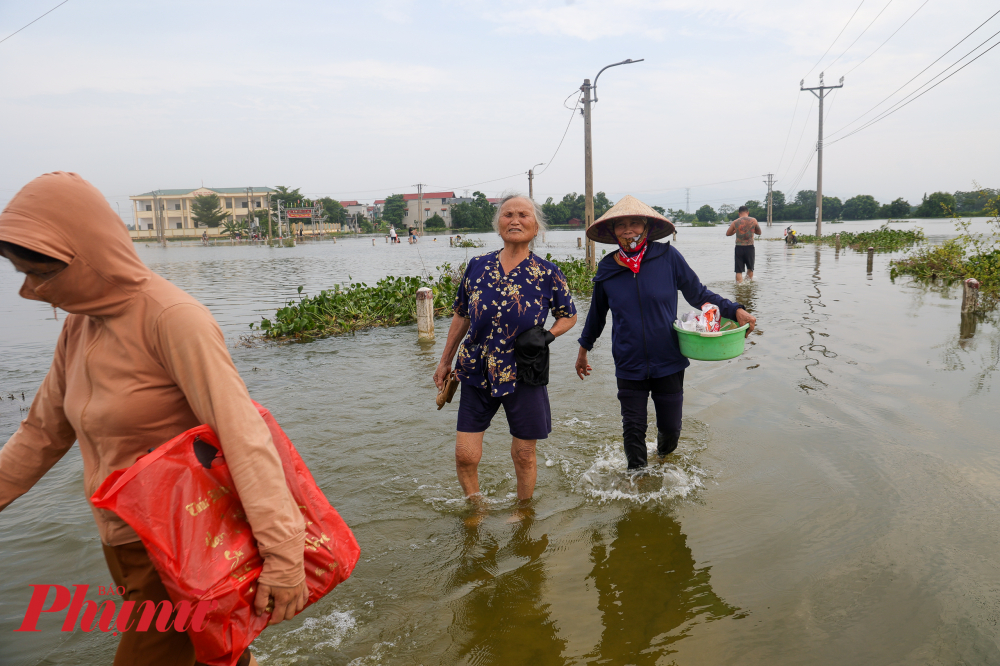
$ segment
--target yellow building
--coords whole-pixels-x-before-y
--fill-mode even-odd
[[[268,205],[268,195],[277,191],[272,188],[264,187],[234,188],[211,188],[202,187],[195,189],[180,189],[158,190],[131,196],[136,229],[129,234],[134,238],[156,237],[156,219],[155,208],[159,208],[159,218],[166,237],[199,235],[206,230],[210,236],[218,235],[221,228],[199,227],[191,216],[191,205],[195,197],[214,194],[219,197],[221,209],[233,216],[238,221],[246,220],[252,209],[266,209]]]

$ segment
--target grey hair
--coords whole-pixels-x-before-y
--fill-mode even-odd
[[[522,193],[514,191],[505,191],[497,205],[492,221],[492,225],[495,232],[499,234],[499,221],[501,209],[504,204],[513,199],[523,199],[527,201],[531,204],[537,227],[536,237],[547,232],[547,222],[545,214],[540,204],[526,195]],[[535,238],[531,242],[531,248],[534,249]]]

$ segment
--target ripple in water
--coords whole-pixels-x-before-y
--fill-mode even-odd
[[[261,637],[254,642],[251,649],[256,659],[264,666],[282,666],[299,662],[303,656],[316,654],[326,650],[336,650],[356,626],[357,622],[351,611],[335,611],[319,618],[306,618],[298,628],[282,633],[275,632]]]
[[[647,458],[651,464],[640,472],[628,472],[625,454],[621,442],[602,445],[590,467],[580,474],[574,484],[574,490],[600,502],[625,501],[639,504],[654,503],[687,496],[704,485],[702,480],[707,476],[705,472],[677,453],[673,454],[671,462],[657,463],[656,442],[647,442]],[[572,466],[564,463],[563,470],[571,474]]]

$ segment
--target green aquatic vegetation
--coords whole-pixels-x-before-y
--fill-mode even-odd
[[[458,241],[454,242],[453,246],[461,248],[477,248],[484,247],[485,244],[481,241],[474,239],[469,238],[465,238]]]
[[[889,220],[877,230],[860,232],[839,232],[841,244],[858,251],[867,251],[867,248],[872,247],[879,251],[895,251],[907,248],[925,241],[925,236],[921,228],[907,229],[889,229]],[[799,243],[820,243],[830,245],[836,245],[836,235],[832,234],[819,237],[814,235],[796,234]]]
[[[566,278],[571,292],[575,294],[589,297],[593,290],[593,278],[597,272],[590,268],[585,258],[568,257],[564,260],[553,259],[551,253],[546,255],[546,260],[551,261],[562,271]]]
[[[314,296],[304,295],[302,286],[298,287],[298,300],[290,300],[270,318],[263,318],[259,323],[250,325],[251,329],[259,331],[267,338],[304,341],[376,327],[385,327],[409,324],[416,320],[416,291],[423,286],[432,288],[435,316],[441,316],[450,312],[465,265],[453,269],[449,263],[437,267],[439,274],[437,278],[389,276],[370,286],[363,282],[337,285]]]
[[[972,232],[970,220],[954,217],[959,236],[937,246],[920,248],[900,259],[891,261],[890,275],[894,278],[899,275],[909,275],[919,279],[941,279],[949,281],[973,278],[980,282],[980,309],[992,309],[1000,297],[1000,197],[996,197],[986,205],[991,216],[985,233]]]

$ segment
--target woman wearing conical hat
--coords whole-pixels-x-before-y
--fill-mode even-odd
[[[652,242],[675,233],[674,225],[666,218],[628,194],[609,210],[587,230],[587,237],[596,242],[618,246],[617,250],[601,259],[595,277],[591,305],[581,337],[576,370],[582,380],[593,371],[586,356],[603,331],[609,308],[613,314],[612,347],[622,415],[624,448],[630,470],[644,467],[647,463],[645,437],[647,426],[647,401],[651,393],[656,413],[658,454],[663,458],[677,447],[681,429],[684,371],[690,361],[680,353],[677,335],[672,325],[677,317],[677,293],[682,292],[687,302],[699,310],[707,302],[718,306],[722,316],[754,328],[756,320],[743,307],[712,292],[704,286],[679,252],[668,243]]]

